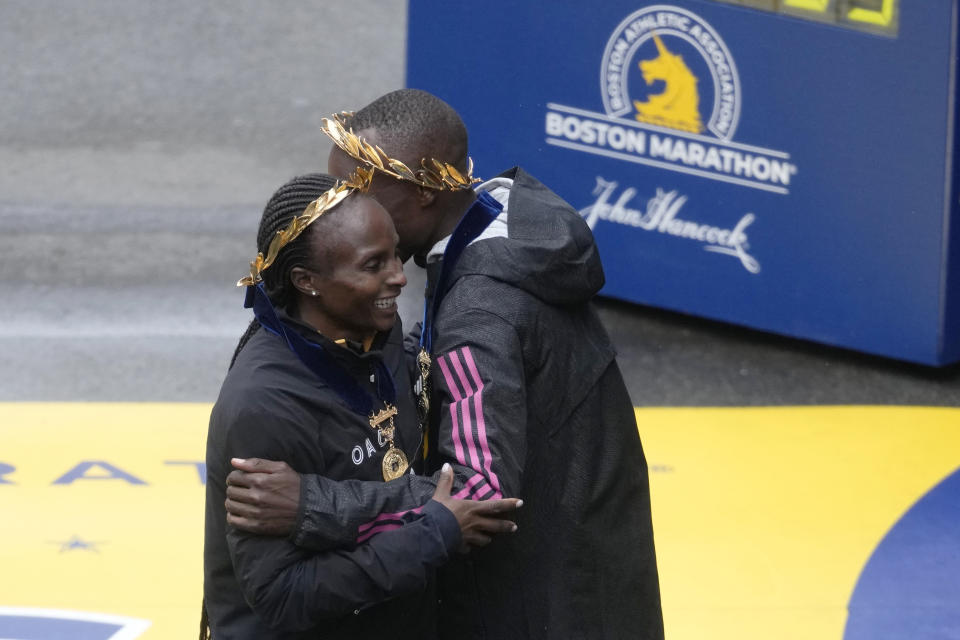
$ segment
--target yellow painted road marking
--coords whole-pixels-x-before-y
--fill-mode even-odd
[[[667,637],[671,640],[842,638],[846,604],[862,567],[883,535],[917,499],[960,464],[960,410],[886,407],[814,407],[730,409],[642,409],[636,414],[649,465]],[[203,488],[195,465],[203,460],[209,404],[0,404],[0,561],[6,579],[0,583],[0,607],[30,607],[91,612],[152,621],[140,638],[151,640],[190,638],[196,635],[202,579]]]
[[[4,515],[0,531],[0,562],[6,578],[0,587],[0,605],[90,611],[152,620],[152,625],[141,637],[146,640],[194,638],[198,632],[202,584],[202,550],[204,491],[195,467],[168,463],[203,461],[209,404],[2,404],[0,410],[3,446],[0,461],[17,469],[1,477],[15,485],[0,484],[0,510]],[[124,479],[78,479],[68,484],[52,484],[85,461],[103,461],[147,484],[138,486]],[[112,475],[101,466],[88,469],[87,476]]]
[[[847,606],[861,569],[880,540],[910,506],[937,483],[960,466],[960,409],[946,408],[848,407],[729,409],[647,409],[636,412],[649,464],[671,469],[651,472],[651,492],[667,637],[673,640],[842,639]]]

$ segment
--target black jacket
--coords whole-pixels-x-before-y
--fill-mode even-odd
[[[274,335],[261,328],[250,340],[227,375],[211,416],[207,445],[206,524],[204,556],[205,600],[214,640],[289,638],[433,638],[434,623],[433,572],[459,543],[459,528],[452,514],[436,502],[423,500],[421,512],[401,514],[381,524],[380,530],[393,529],[360,544],[329,552],[310,552],[284,539],[246,534],[225,525],[225,481],[232,457],[284,460],[300,473],[321,474],[326,478],[382,481],[381,460],[385,449],[366,418],[354,413]],[[297,329],[318,342],[365,388],[375,389],[370,379],[376,359],[385,358],[399,388],[396,445],[415,461],[420,439],[398,324],[389,337],[383,335],[369,353],[359,353],[330,342],[301,324]]]
[[[647,467],[637,430],[635,413],[618,368],[609,338],[590,302],[605,280],[593,236],[579,214],[539,182],[518,168],[503,176],[513,180],[507,205],[508,236],[479,240],[465,249],[450,278],[435,323],[431,439],[441,460],[455,462],[460,496],[482,499],[504,496],[523,497],[525,504],[518,516],[519,531],[441,569],[440,637],[463,639],[663,638],[663,628],[651,519]],[[380,511],[396,511],[422,500],[433,484],[419,477],[384,487],[361,483],[329,483],[314,477],[305,482],[304,503],[307,513],[323,513],[323,518],[306,517],[295,540],[316,548],[338,543],[332,532],[350,528]]]

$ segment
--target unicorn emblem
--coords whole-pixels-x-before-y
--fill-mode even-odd
[[[633,103],[637,111],[635,117],[637,121],[700,134],[704,130],[699,111],[699,95],[697,89],[698,80],[683,61],[682,56],[670,52],[657,34],[652,34],[659,53],[658,57],[651,60],[640,60],[639,67],[648,86],[659,80],[666,82],[666,88],[662,93],[650,96],[646,102],[634,100]]]

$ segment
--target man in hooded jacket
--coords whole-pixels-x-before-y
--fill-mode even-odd
[[[573,208],[522,169],[513,169],[472,189],[433,189],[437,181],[471,182],[466,131],[457,113],[439,98],[415,89],[389,93],[327,130],[337,144],[330,154],[329,172],[344,175],[359,165],[388,167],[374,178],[370,191],[392,215],[399,235],[401,258],[412,256],[428,270],[426,323],[421,341],[432,357],[428,460],[435,465],[450,461],[456,472],[455,497],[481,500],[506,496],[523,498],[515,535],[499,538],[442,569],[439,583],[441,638],[663,638],[663,628],[650,508],[648,473],[632,406],[608,336],[590,302],[605,282],[598,252],[588,226]],[[282,464],[250,459],[236,465],[226,506],[233,525],[256,532],[289,535],[296,544],[318,550],[351,544],[347,532],[369,532],[388,525],[395,516],[429,501],[436,477],[410,476],[388,483],[332,482],[319,476],[298,476]],[[336,131],[364,140],[382,156],[380,164],[340,135]],[[283,493],[300,501],[295,514],[270,497]],[[399,161],[412,172],[389,171]]]

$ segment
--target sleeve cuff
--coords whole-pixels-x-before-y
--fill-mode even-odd
[[[435,500],[431,499],[424,506],[422,513],[423,515],[432,517],[436,523],[446,549],[449,555],[455,552],[460,548],[462,538],[460,528],[456,518],[450,510]]]
[[[302,546],[304,541],[303,529],[306,516],[309,487],[310,484],[303,475],[300,475],[300,493],[296,519],[291,532],[288,537],[291,542],[298,546]]]

